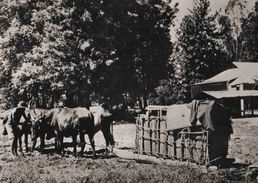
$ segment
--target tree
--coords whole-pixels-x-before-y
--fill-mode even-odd
[[[190,85],[196,83],[200,82],[211,77],[225,69],[229,64],[226,58],[226,55],[221,48],[220,41],[220,33],[218,32],[217,21],[217,14],[210,15],[210,10],[209,8],[210,4],[208,0],[195,0],[193,10],[191,10],[189,15],[186,15],[183,19],[178,32],[179,37],[178,40],[179,47],[178,50],[183,56],[181,59],[181,67],[184,68],[184,73],[182,73],[186,87],[187,88],[182,90],[185,91],[186,101],[188,101],[191,99],[190,92]]]
[[[14,104],[20,99],[27,100],[34,99],[38,106],[44,107],[48,104],[52,107],[58,103],[62,95],[66,95],[67,99],[66,106],[84,105],[89,94],[89,75],[90,55],[88,54],[90,47],[90,36],[88,33],[89,16],[87,7],[91,10],[87,3],[82,1],[44,1],[32,0],[21,3],[12,2],[3,6],[1,14],[7,22],[8,27],[3,30],[1,42],[1,55],[2,67],[5,68],[4,74],[5,82],[3,86],[8,87],[10,91],[5,94],[10,97],[10,102]],[[26,69],[29,63],[31,69]],[[11,98],[16,99],[13,102]]]
[[[242,61],[253,61],[257,62],[258,60],[258,2],[255,3],[254,12],[249,13],[248,17],[244,19],[242,25],[241,24],[242,31],[240,34],[239,39],[242,43],[243,46],[242,51],[243,49],[242,56]]]
[[[162,80],[161,80],[159,85],[155,88],[155,93],[150,95],[149,103],[151,104],[158,105],[171,105],[177,103],[178,103],[178,99],[177,92],[175,92],[175,88],[173,88],[174,84],[171,82],[174,80],[170,79]]]
[[[237,60],[239,57],[239,55],[237,53],[237,51],[236,46],[239,45],[235,42],[237,41],[234,37],[233,29],[231,23],[231,21],[229,17],[225,15],[221,15],[218,17],[219,33],[220,31],[219,35],[221,40],[220,46],[225,53],[226,54],[226,58],[227,60],[232,62]]]
[[[232,38],[227,38],[230,40],[226,40],[229,42],[226,42],[228,48],[230,48],[232,56],[232,57],[234,60],[235,61],[241,61],[242,59],[242,49],[244,48],[241,41],[239,40],[239,36],[241,32],[241,25],[244,18],[247,14],[247,10],[246,6],[247,2],[246,0],[230,0],[225,8],[225,12],[227,16],[227,18],[223,18],[223,16],[221,21],[224,22],[229,25],[230,23],[232,26]]]
[[[158,0],[151,0],[144,3],[139,3],[135,1],[104,1],[103,5],[101,8],[106,24],[102,27],[101,32],[95,40],[101,40],[101,42],[94,42],[93,44],[101,45],[102,49],[100,49],[102,53],[111,53],[104,63],[97,66],[95,74],[95,78],[102,78],[101,80],[95,79],[95,85],[99,91],[104,91],[109,99],[115,103],[123,102],[125,98],[121,96],[129,96],[129,98],[134,98],[139,101],[141,107],[143,108],[147,105],[147,101],[149,94],[155,92],[155,88],[159,85],[159,81],[170,77],[170,73],[172,70],[169,60],[170,54],[171,56],[172,45],[169,32],[177,11],[177,3],[172,9],[169,2]]]

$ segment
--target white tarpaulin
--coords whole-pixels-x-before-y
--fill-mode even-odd
[[[192,126],[191,125],[189,121],[190,117],[190,110],[191,109],[187,108],[186,104],[178,104],[176,105],[172,105],[167,107],[167,130],[172,130],[184,128]]]

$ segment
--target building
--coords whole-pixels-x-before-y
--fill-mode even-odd
[[[191,93],[193,99],[215,99],[223,101],[226,107],[230,108],[231,112],[234,117],[238,117],[250,115],[255,115],[256,109],[258,109],[258,63],[242,62],[234,62],[235,67],[224,71],[215,76],[200,83],[195,84],[191,86]]]

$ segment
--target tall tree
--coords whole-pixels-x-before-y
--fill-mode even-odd
[[[211,77],[225,69],[228,64],[225,53],[221,49],[221,47],[219,43],[220,39],[220,35],[218,31],[217,22],[217,14],[211,15],[210,10],[210,4],[209,0],[195,0],[193,10],[191,10],[189,15],[186,15],[183,19],[178,32],[179,37],[178,41],[180,51],[183,56],[181,65],[184,69],[183,77],[187,88],[182,90],[186,92],[186,100],[190,100],[190,85],[196,83],[200,82],[206,79]]]
[[[101,31],[107,34],[99,34],[100,36],[101,44],[107,45],[104,51],[112,53],[112,57],[97,68],[98,74],[102,76],[103,80],[99,83],[99,89],[106,89],[108,92],[108,97],[119,98],[116,94],[123,96],[128,96],[138,99],[142,107],[147,106],[147,99],[150,93],[154,92],[161,79],[168,78],[171,70],[169,62],[169,58],[171,54],[172,46],[169,32],[177,11],[177,4],[173,7],[170,6],[169,2],[158,0],[151,0],[144,3],[139,3],[135,1],[104,1],[102,9],[104,16],[108,23]],[[105,68],[105,73],[101,71]],[[120,101],[113,100],[117,103]]]
[[[254,11],[249,14],[247,18],[245,18],[241,26],[242,27],[242,31],[239,37],[240,41],[242,42],[243,48],[242,57],[242,61],[251,61],[258,62],[258,2],[255,3]]]
[[[247,10],[246,6],[247,2],[246,0],[229,0],[226,7],[225,8],[225,13],[227,16],[226,20],[225,17],[226,16],[222,17],[221,24],[224,20],[224,23],[228,24],[230,24],[225,22],[230,22],[232,29],[232,38],[228,37],[229,41],[228,39],[226,43],[228,48],[230,48],[231,51],[229,52],[232,52],[232,57],[234,60],[235,61],[241,61],[242,59],[242,51],[244,47],[241,41],[239,40],[239,36],[242,30],[241,29],[241,25],[243,20],[246,16],[247,14]]]

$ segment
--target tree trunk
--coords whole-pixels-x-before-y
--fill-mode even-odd
[[[46,106],[46,98],[44,92],[42,92],[42,106],[45,110]]]
[[[143,113],[145,108],[143,106],[141,97],[138,98],[139,106],[140,109]]]
[[[147,101],[146,92],[143,92],[142,98],[143,102],[143,108],[145,109],[147,106]]]

